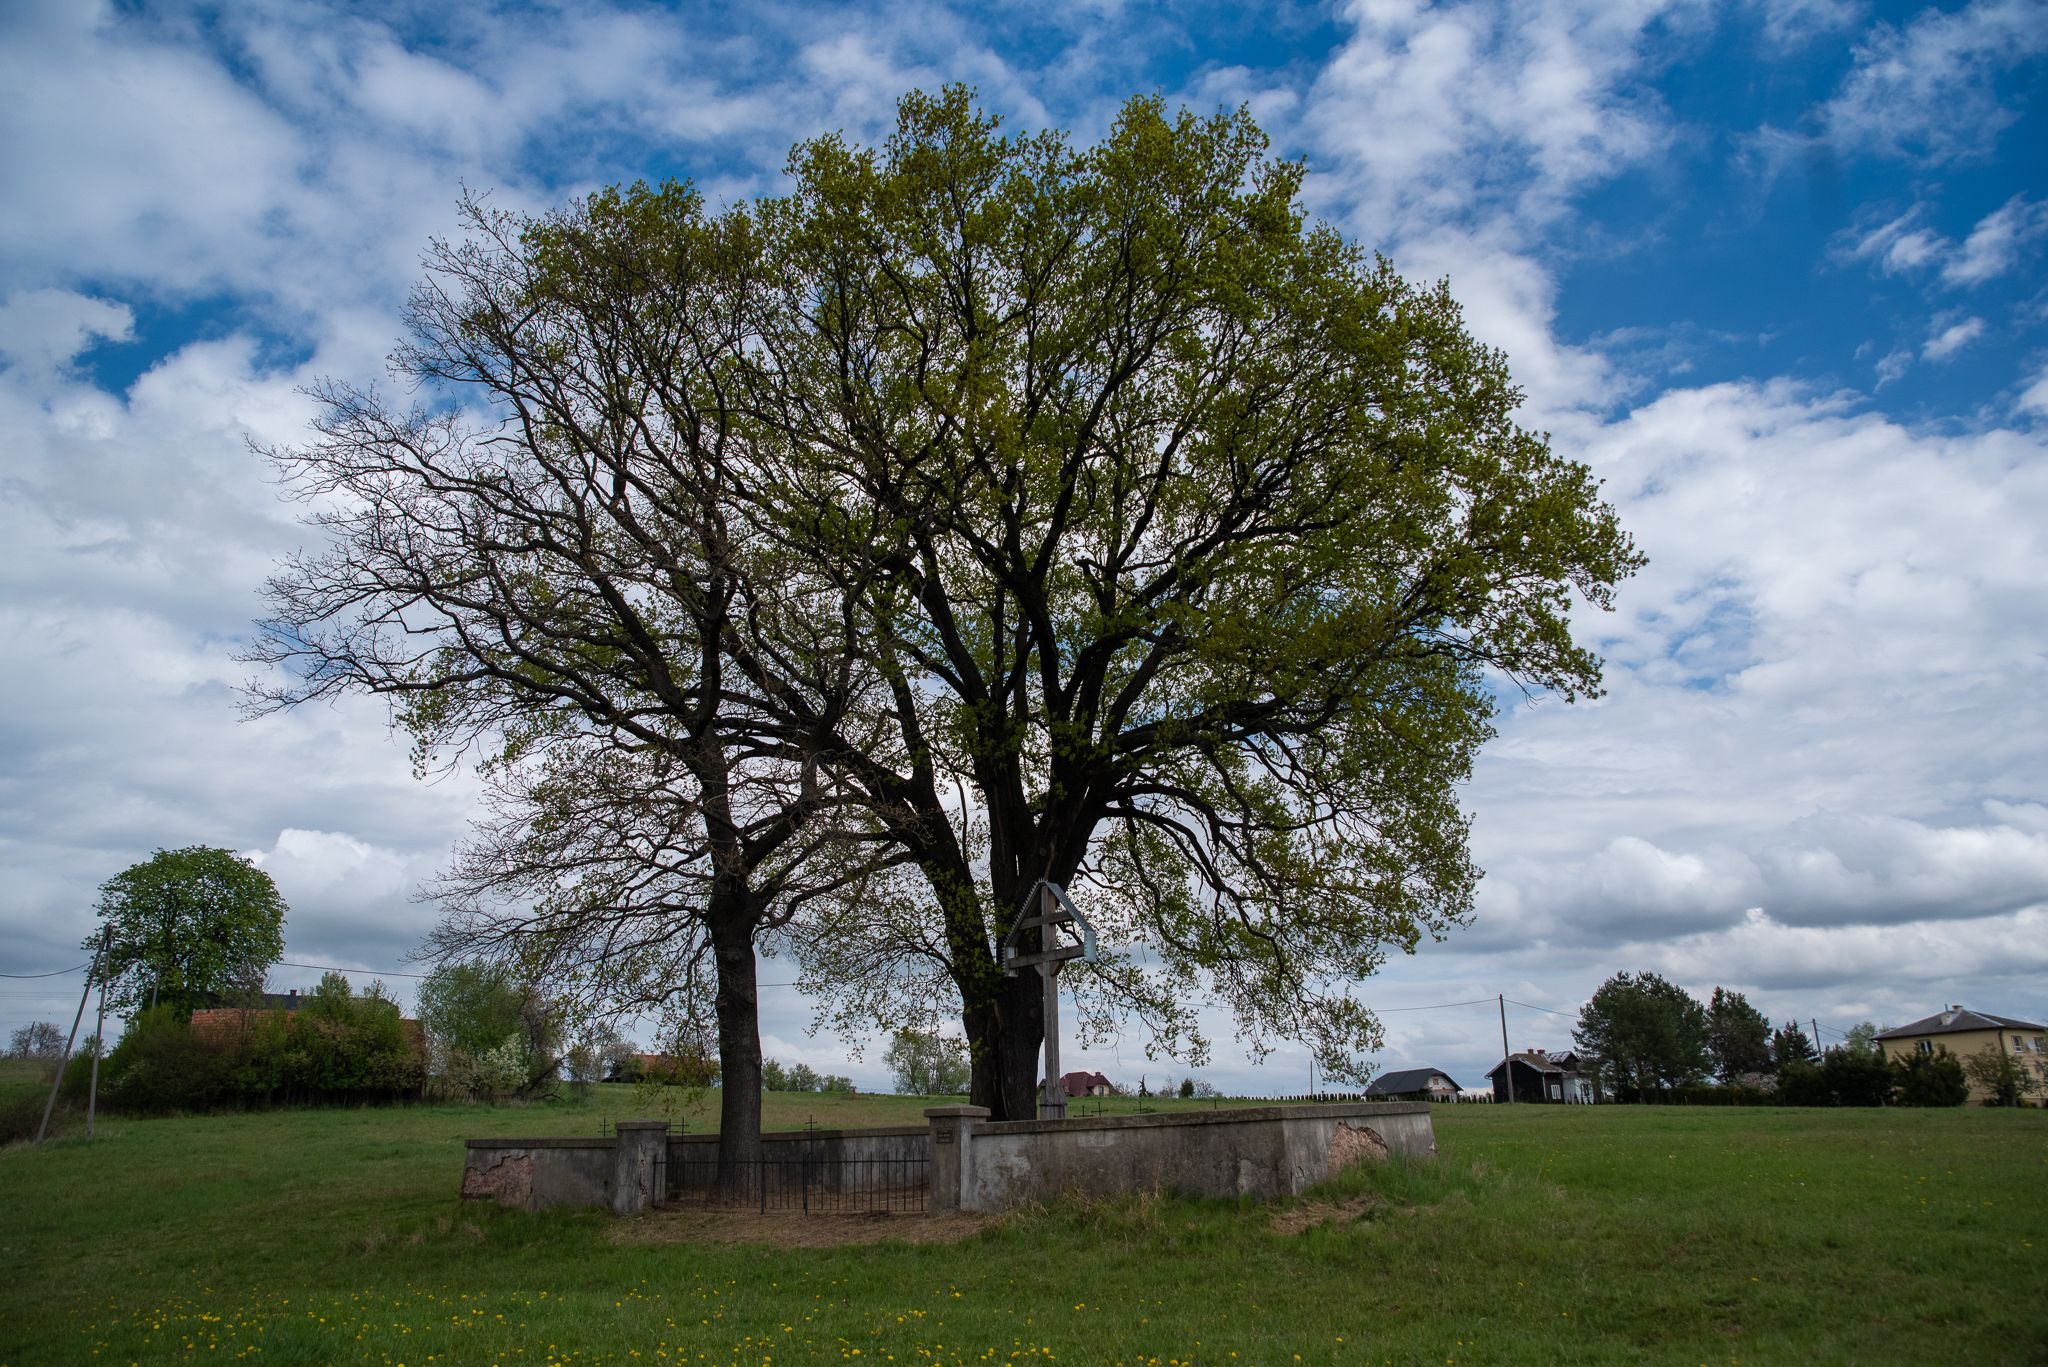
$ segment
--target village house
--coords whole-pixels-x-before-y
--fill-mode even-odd
[[[1366,1088],[1366,1096],[1373,1099],[1445,1102],[1456,1100],[1460,1089],[1458,1084],[1442,1071],[1431,1068],[1413,1068],[1382,1073]]]
[[[1583,1067],[1580,1057],[1575,1052],[1552,1053],[1534,1048],[1514,1054],[1488,1071],[1497,1101],[1569,1104],[1589,1104],[1601,1099],[1597,1079],[1591,1070]],[[1512,1078],[1512,1095],[1503,1071]]]
[[[1104,1097],[1114,1094],[1114,1084],[1104,1075],[1098,1072],[1075,1071],[1063,1074],[1059,1081],[1062,1089],[1069,1098],[1080,1097]]]
[[[1874,1038],[1889,1060],[1903,1060],[1915,1054],[1930,1054],[1940,1047],[1963,1061],[1988,1049],[2017,1058],[2038,1087],[2048,1091],[2048,1027],[2036,1023],[1970,1010],[1959,1004],[1945,1007],[1942,1012],[1900,1027],[1878,1033]],[[1979,1105],[1989,1098],[1989,1090],[1972,1078],[1969,1101]]]

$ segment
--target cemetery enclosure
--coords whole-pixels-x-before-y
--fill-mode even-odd
[[[928,1126],[804,1131],[763,1135],[763,1158],[748,1166],[739,1189],[721,1199],[762,1209],[996,1211],[1073,1194],[1101,1197],[1165,1190],[1192,1196],[1272,1198],[1299,1194],[1358,1158],[1426,1157],[1435,1153],[1430,1108],[1423,1103],[1354,1103],[1342,1105],[1254,1107],[1040,1121],[990,1122],[983,1108],[950,1105],[927,1110]],[[669,1136],[665,1121],[628,1121],[611,1137],[468,1140],[462,1196],[518,1208],[605,1207],[629,1215],[663,1203],[707,1199],[715,1172],[716,1136]]]

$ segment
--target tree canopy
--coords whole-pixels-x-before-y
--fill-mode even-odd
[[[122,1014],[153,1005],[169,1005],[186,1014],[230,994],[260,990],[267,968],[282,958],[286,905],[268,874],[230,850],[198,846],[153,853],[151,858],[127,869],[101,885],[98,911],[112,934],[103,970],[108,984],[108,1004]],[[81,944],[88,952],[97,948],[100,936],[94,933]]]
[[[1771,1072],[1770,1029],[1767,1018],[1749,1003],[1743,993],[1729,991],[1717,986],[1706,1009],[1707,1044],[1717,1076],[1724,1082],[1732,1082],[1747,1074],[1765,1074]]]
[[[330,547],[282,567],[259,660],[284,667],[270,703],[359,689],[393,696],[424,754],[482,745],[521,802],[552,760],[571,782],[533,810],[577,815],[578,777],[641,802],[625,839],[562,840],[535,862],[570,911],[552,941],[708,934],[715,976],[729,1106],[744,1106],[759,1056],[751,965],[760,937],[786,937],[812,983],[849,1011],[896,1022],[950,994],[971,1047],[973,1099],[1003,1115],[1030,1115],[1043,1026],[1037,981],[1003,976],[996,955],[1027,891],[1044,877],[1086,896],[1105,954],[1069,977],[1086,1025],[1135,1012],[1161,1047],[1199,1058],[1198,991],[1232,1008],[1247,1040],[1307,1039],[1332,1076],[1356,1075],[1379,1030],[1350,985],[1469,916],[1474,878],[1456,789],[1488,735],[1496,685],[1596,693],[1599,662],[1570,632],[1574,599],[1602,608],[1640,560],[1587,470],[1518,426],[1505,359],[1468,336],[1446,285],[1421,289],[1303,212],[1301,164],[1274,160],[1247,113],[1200,117],[1134,98],[1098,146],[1003,132],[963,89],[906,96],[882,148],[824,136],[794,150],[788,195],[712,214],[686,185],[610,189],[539,220],[473,210],[471,241],[435,249],[397,366],[406,379],[470,392],[487,407],[395,410],[371,394],[328,386],[319,442],[276,455],[298,489],[321,498]]]
[[[1653,973],[1618,973],[1600,986],[1582,1009],[1574,1038],[1579,1049],[1595,1058],[1608,1090],[1618,1094],[1631,1089],[1644,1099],[1652,1092],[1692,1083],[1705,1074],[1708,1058],[1706,1013],[1695,999],[1678,986]]]

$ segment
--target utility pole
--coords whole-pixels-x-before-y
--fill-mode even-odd
[[[38,1146],[44,1141],[57,1097],[82,1018],[84,1007],[91,994],[94,980],[98,977],[102,960],[108,947],[112,926],[103,927],[103,933],[81,994],[81,998],[63,1056],[60,1060],[34,1144]]]
[[[95,1137],[97,1082],[100,1057],[104,1053],[105,975],[100,976],[95,1035],[93,1039],[93,1057],[91,1062],[89,1092],[87,1136],[89,1140]]]
[[[1497,994],[1497,1004],[1499,1008],[1503,1049],[1503,1081],[1507,1103],[1514,1102],[1511,1057],[1509,1049],[1507,1029],[1505,1019],[1504,994]]]
[[[1817,1018],[1810,1018],[1810,1024],[1813,1030],[1813,1040],[1817,1058],[1824,1058],[1825,1050],[1822,1044]]]

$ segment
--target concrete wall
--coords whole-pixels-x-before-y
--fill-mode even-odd
[[[1102,1197],[1157,1190],[1207,1197],[1249,1196],[1264,1199],[1300,1193],[1351,1162],[1393,1154],[1418,1159],[1435,1154],[1429,1106],[1425,1103],[1354,1103],[1337,1105],[1268,1107],[1045,1121],[989,1123],[978,1107],[943,1107],[927,1113],[934,1125],[934,1179],[932,1208],[993,1211],[1068,1194]]]
[[[907,1165],[929,1158],[930,1209],[994,1211],[1071,1194],[1099,1197],[1163,1190],[1198,1196],[1271,1198],[1299,1194],[1352,1162],[1399,1156],[1422,1159],[1435,1153],[1429,1104],[1393,1102],[1262,1107],[990,1124],[985,1108],[952,1105],[926,1111],[929,1127],[772,1133],[762,1137],[769,1161],[814,1161],[824,1190],[837,1190],[842,1180],[872,1188],[915,1170]],[[629,1215],[672,1197],[707,1190],[715,1169],[716,1135],[668,1136],[665,1121],[619,1122],[619,1137],[468,1140],[461,1195],[519,1208],[604,1207]]]
[[[503,1205],[533,1211],[557,1207],[609,1207],[612,1203],[617,1140],[612,1138],[475,1139],[467,1141],[461,1193],[464,1200],[491,1200]]]

